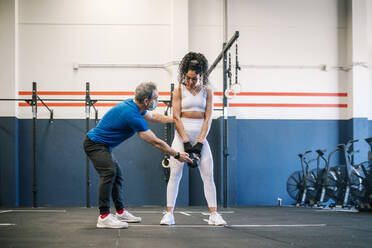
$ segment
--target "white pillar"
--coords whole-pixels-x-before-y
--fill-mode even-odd
[[[349,100],[349,118],[366,118],[369,114],[369,103],[368,105],[370,94],[370,80],[369,69],[367,68],[368,60],[368,46],[367,11],[368,13],[367,4],[367,0],[348,0],[348,63],[351,67],[349,74],[348,86]]]
[[[0,170],[0,201],[5,206],[19,206],[19,183],[18,179],[19,173],[19,165],[18,161],[19,155],[18,150],[18,139],[19,135],[17,118],[18,102],[10,101],[0,101],[0,117],[10,117],[10,121],[8,118],[1,118],[3,129],[1,133],[1,137],[4,142],[8,142],[3,152],[0,156],[4,155]],[[17,60],[18,20],[18,0],[0,0],[0,98],[12,99],[18,97],[17,74]]]
[[[360,153],[356,157],[356,162],[360,162],[367,159],[367,148],[363,139],[368,137],[368,120],[370,105],[369,105],[372,89],[370,79],[369,70],[367,66],[368,62],[368,34],[367,21],[368,7],[367,0],[348,0],[347,4],[348,10],[348,44],[347,42],[348,54],[347,59],[348,63],[351,67],[351,69],[348,73],[348,87],[349,109],[348,116],[351,120],[350,130],[352,139],[358,139],[361,141],[354,146],[354,150],[359,149]]]
[[[0,98],[12,98],[16,97],[17,93],[16,80],[16,36],[17,32],[16,13],[17,13],[16,8],[17,0],[2,0],[0,3],[0,55]],[[14,102],[2,102],[0,110],[0,116],[16,116],[16,111],[18,103]]]

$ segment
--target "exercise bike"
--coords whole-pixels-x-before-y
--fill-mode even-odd
[[[317,163],[316,168],[310,170],[309,175],[308,185],[310,189],[314,189],[313,190],[309,190],[308,195],[309,193],[309,199],[313,200],[315,206],[324,206],[324,202],[327,202],[329,199],[329,194],[327,194],[327,189],[331,189],[332,191],[332,186],[330,185],[326,185],[329,170],[328,161],[324,156],[326,151],[327,150],[322,150],[318,149],[317,151],[316,149],[317,157],[316,159]],[[324,166],[322,167],[321,165],[323,162]]]
[[[364,177],[362,178],[362,182],[363,186],[365,189],[365,193],[361,196],[358,208],[361,211],[372,211],[372,137],[368,138],[364,140],[370,145],[370,150],[368,156],[368,160],[360,164],[363,172],[364,173]]]
[[[314,201],[312,197],[316,189],[313,187],[314,183],[314,179],[309,172],[309,164],[317,159],[307,160],[307,154],[313,152],[309,150],[302,154],[298,154],[301,162],[301,170],[296,171],[291,174],[287,181],[287,191],[292,199],[296,200],[296,206],[305,206],[306,204],[313,205]]]
[[[342,151],[344,155],[345,160],[345,164],[335,166],[330,168],[327,179],[326,183],[326,187],[331,198],[335,200],[335,203],[329,207],[340,205],[344,208],[350,208],[357,205],[360,198],[364,192],[364,188],[362,182],[362,178],[363,178],[359,169],[359,165],[354,165],[352,160],[353,154],[360,151],[353,151],[352,146],[353,143],[358,142],[358,140],[351,140],[344,144],[338,144],[336,151]],[[328,167],[330,162],[328,161]]]

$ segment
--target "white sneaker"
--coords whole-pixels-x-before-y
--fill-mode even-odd
[[[141,217],[137,217],[130,213],[130,212],[126,210],[121,214],[116,213],[116,217],[118,220],[130,223],[137,223],[142,221]]]
[[[209,219],[208,224],[213,225],[220,226],[228,224],[226,222],[219,213],[215,212],[211,214],[210,215]]]
[[[98,215],[97,228],[112,228],[117,229],[124,228],[128,228],[128,223],[118,220],[114,215],[110,214],[103,219],[99,216]]]
[[[174,217],[173,213],[169,212],[167,212],[163,217],[160,222],[160,225],[173,225],[175,224]]]

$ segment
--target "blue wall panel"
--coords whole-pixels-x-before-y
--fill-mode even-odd
[[[18,119],[14,117],[0,117],[0,159],[0,206],[16,206],[19,204],[18,193],[18,131]]]
[[[56,120],[52,125],[46,120],[37,120],[37,196],[38,206],[57,205],[76,205],[83,206],[85,203],[85,159],[83,154],[82,143],[84,136],[85,121],[81,120]],[[20,127],[20,193],[21,205],[30,207],[33,203],[32,193],[33,173],[33,159],[32,126],[32,120],[20,120]]]
[[[301,153],[307,150],[313,150],[321,148],[330,151],[340,142],[339,137],[346,125],[345,121],[309,120],[238,120],[237,130],[238,146],[236,165],[236,205],[275,205],[278,197],[283,198],[283,204],[288,204],[294,202],[288,195],[286,191],[286,181],[292,172],[299,169],[300,163],[297,154]],[[346,137],[348,134],[341,134]]]
[[[292,172],[299,169],[300,163],[297,154],[309,149],[314,150],[320,148],[332,151],[337,144],[345,142],[353,137],[356,127],[362,125],[358,119],[348,120],[245,120],[229,118],[228,145],[228,205],[275,205],[278,197],[283,198],[283,204],[293,203],[286,191],[286,180]],[[60,205],[85,206],[86,201],[85,160],[82,144],[85,134],[85,120],[65,120],[57,119],[52,125],[46,120],[38,120],[37,138],[38,160],[37,181],[39,206]],[[32,206],[32,120],[18,120],[14,118],[0,118],[0,136],[2,140],[0,178],[0,206],[17,205],[17,195],[21,206]],[[166,205],[166,187],[163,170],[160,164],[163,154],[142,140],[138,136],[134,136],[114,150],[114,154],[122,166],[125,182],[125,199],[127,205]],[[193,205],[206,205],[201,178],[198,170],[185,167],[176,206]],[[218,203],[223,201],[222,182],[222,118],[213,121],[211,130],[208,136],[214,159],[214,174],[218,195]],[[98,176],[93,167],[90,165],[91,185],[91,204],[97,206]],[[150,127],[158,137],[163,138],[163,125],[150,123]],[[372,121],[367,121],[366,135],[372,136]],[[339,154],[332,163],[337,164],[343,157]],[[365,142],[361,140],[360,145],[366,146]],[[95,126],[93,120],[90,126]]]
[[[37,180],[38,206],[57,205],[72,205],[85,206],[86,202],[86,174],[85,155],[82,144],[85,137],[85,120],[58,120],[51,124],[46,120],[38,120],[37,125]],[[134,136],[112,151],[122,167],[125,182],[124,197],[126,205],[165,205],[166,193],[166,187],[161,161],[163,157],[162,153],[136,136]],[[21,206],[32,206],[32,178],[33,172],[32,149],[32,120],[21,120],[20,131],[20,152],[21,156],[20,161],[21,166],[20,173],[20,189]],[[189,199],[188,172],[186,172],[180,186],[180,195],[177,201],[178,205],[189,205]],[[91,186],[91,204],[96,207],[99,181],[98,175],[91,164],[90,168]],[[162,138],[164,133],[162,124],[150,124],[150,127],[158,137]],[[90,127],[94,126],[93,120]]]

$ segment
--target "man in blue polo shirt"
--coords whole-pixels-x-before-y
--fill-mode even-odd
[[[111,151],[122,142],[128,139],[136,133],[145,141],[151,144],[163,152],[172,156],[182,162],[192,162],[187,153],[175,151],[162,140],[156,137],[154,133],[149,129],[146,121],[165,123],[174,122],[172,117],[150,112],[156,108],[158,96],[158,92],[155,83],[143,83],[136,87],[135,95],[135,99],[131,99],[121,102],[106,113],[96,127],[89,131],[84,141],[84,150],[92,162],[94,167],[98,173],[100,178],[99,191],[99,204],[100,216],[98,217],[97,228],[128,228],[127,222],[140,222],[141,218],[133,215],[124,209],[124,205],[122,196],[123,178],[120,166],[117,161],[113,157]],[[111,194],[116,210],[116,215],[110,214],[110,196]]]

